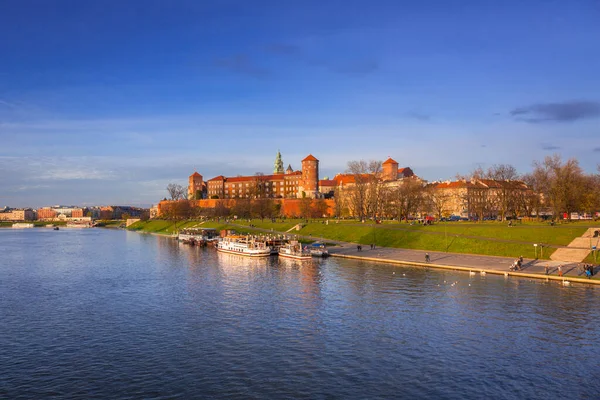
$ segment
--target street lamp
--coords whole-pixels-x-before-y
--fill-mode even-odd
[[[449,251],[448,250],[447,237],[447,217],[444,221],[445,235],[445,252]]]
[[[539,258],[537,256],[537,248],[538,244],[536,243],[532,245],[534,246],[534,247],[535,259]]]

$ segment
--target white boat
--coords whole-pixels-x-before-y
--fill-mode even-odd
[[[309,251],[312,256],[317,257],[325,257],[329,256],[329,253],[325,245],[321,243],[317,242],[315,242],[309,247]]]
[[[216,243],[218,241],[219,237],[217,230],[212,228],[187,228],[182,230],[178,234],[178,240],[183,243],[195,245],[204,245]]]
[[[12,226],[12,228],[18,228],[16,229],[25,228],[33,228],[34,226],[34,224],[32,223],[13,223]]]
[[[279,252],[279,256],[285,258],[289,258],[299,260],[308,260],[312,258],[312,257],[309,251],[304,251],[301,244],[297,241],[294,240],[280,247]]]
[[[253,257],[263,257],[271,255],[271,247],[267,245],[264,240],[260,240],[252,236],[231,235],[225,237],[217,243],[217,250],[224,253],[241,255]]]

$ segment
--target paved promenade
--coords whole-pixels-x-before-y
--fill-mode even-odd
[[[600,279],[587,279],[584,273],[578,267],[578,263],[565,263],[549,260],[542,260],[524,259],[521,270],[511,272],[509,268],[516,258],[450,253],[391,248],[376,247],[372,250],[369,245],[362,245],[362,251],[357,251],[357,245],[348,243],[338,243],[338,246],[328,248],[330,253],[333,257],[360,259],[369,261],[421,266],[433,268],[449,269],[497,274],[533,278],[552,279],[556,280],[600,284]],[[562,264],[563,277],[559,277],[557,267]],[[425,262],[425,256],[428,252],[430,259],[430,263]],[[549,275],[545,275],[547,265],[549,269]]]

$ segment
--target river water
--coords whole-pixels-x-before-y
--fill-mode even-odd
[[[331,258],[302,263],[273,259],[249,259],[181,245],[171,239],[129,232],[100,229],[63,229],[56,231],[40,228],[20,230],[0,229],[0,398],[123,398],[127,399],[216,398],[304,398],[308,399],[371,398],[502,398],[506,399],[593,398],[600,397],[600,352],[596,337],[600,329],[600,289],[585,285],[561,286],[557,283],[369,263]]]

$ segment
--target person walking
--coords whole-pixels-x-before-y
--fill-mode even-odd
[[[430,257],[428,253],[426,253],[425,256],[425,262],[428,263],[430,262]]]
[[[558,276],[561,277],[563,276],[562,265],[559,265],[557,269],[558,271]]]
[[[547,265],[546,264],[544,268],[545,270],[545,275],[549,275],[549,271],[550,267]]]

